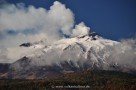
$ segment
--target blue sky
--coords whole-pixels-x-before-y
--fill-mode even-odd
[[[78,23],[82,21],[86,23],[87,26],[91,27],[92,30],[107,38],[115,40],[119,40],[123,38],[129,38],[134,36],[136,32],[136,0],[57,0],[59,1],[66,5],[66,7],[70,8],[73,12],[75,15],[76,23]],[[7,0],[8,3],[15,3],[13,4],[20,3],[25,3],[26,7],[28,5],[33,5],[38,8],[39,7],[43,7],[47,9],[52,5],[55,0]]]

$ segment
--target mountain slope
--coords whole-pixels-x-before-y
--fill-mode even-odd
[[[108,49],[112,49],[113,46],[118,44],[119,42],[114,41],[102,38],[95,33],[92,32],[87,35],[77,36],[79,37],[68,38],[62,39],[53,43],[54,44],[46,45],[40,42],[39,43],[35,43],[28,47],[26,47],[24,46],[25,49],[31,50],[34,52],[28,51],[31,52],[30,54],[26,55],[22,58],[11,64],[11,72],[12,78],[25,78],[33,76],[33,77],[42,78],[43,76],[44,75],[48,77],[49,75],[56,74],[66,73],[79,71],[89,69],[109,70],[115,70],[116,68],[114,67],[115,63],[111,63],[110,60],[106,59],[109,57],[110,50]]]
[[[79,71],[90,70],[113,70],[118,71],[135,73],[136,69],[131,67],[128,67],[127,64],[123,64],[117,63],[119,62],[115,60],[111,60],[114,58],[111,58],[112,51],[115,49],[112,49],[121,43],[119,42],[118,42],[103,38],[93,32],[90,33],[85,35],[75,36],[77,37],[66,38],[62,39],[50,44],[46,44],[46,42],[45,41],[41,41],[34,43],[25,43],[18,47],[18,51],[21,52],[18,57],[20,57],[19,59],[14,62],[10,64],[10,66],[7,77],[12,78],[22,78],[33,79],[37,78],[38,79],[56,75],[60,75],[64,73],[79,72]],[[121,50],[120,53],[123,53]]]
[[[36,90],[34,89],[43,90],[52,90],[53,87],[56,90],[71,90],[72,87],[72,89],[73,90],[135,90],[136,86],[136,75],[114,71],[103,71],[99,70],[101,71],[90,70],[92,71],[87,71],[71,73],[65,74],[65,73],[58,76],[56,75],[48,77],[50,78],[42,79],[26,80],[22,79],[4,80],[0,80],[0,88],[3,90]],[[58,87],[60,86],[61,88]],[[70,85],[71,87],[69,87]]]

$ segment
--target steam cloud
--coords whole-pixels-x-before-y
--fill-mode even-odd
[[[15,60],[21,57],[22,52],[24,55],[25,51],[25,50],[21,51],[16,48],[16,47],[25,42],[34,42],[42,40],[46,40],[46,43],[52,43],[57,40],[64,38],[65,38],[65,34],[66,35],[73,37],[76,36],[80,34],[82,35],[87,33],[88,32],[90,28],[86,27],[84,23],[83,22],[78,25],[75,26],[75,30],[74,27],[74,15],[70,9],[66,8],[67,7],[63,4],[57,1],[56,0],[52,6],[51,6],[49,10],[47,10],[44,8],[36,8],[33,6],[32,6],[24,7],[26,6],[22,3],[20,3],[16,5],[12,4],[4,4],[0,9],[0,61],[8,61],[8,57],[11,60]],[[13,54],[16,53],[13,51],[18,51],[18,53],[17,54]],[[6,57],[6,60],[4,60],[4,57]],[[6,56],[7,54],[7,58]]]
[[[87,35],[89,33],[90,29],[90,28],[85,25],[84,22],[82,22],[74,27],[76,28],[71,31],[73,31],[72,34],[73,37],[78,36],[82,35],[80,36],[84,35]]]
[[[72,29],[74,25],[74,16],[71,10],[66,8],[65,5],[61,4],[61,3],[57,1],[49,8],[51,9],[47,10],[43,8],[36,8],[33,6],[28,6],[28,8],[23,5],[25,4],[16,4],[18,5],[11,4],[5,5],[1,8],[0,9],[0,35],[2,40],[0,40],[0,46],[1,46],[5,47],[10,40],[11,45],[15,46],[16,45],[20,43],[31,41],[32,42],[46,38],[46,40],[51,41],[57,40],[63,37],[63,34],[68,35],[69,35],[72,33]]]

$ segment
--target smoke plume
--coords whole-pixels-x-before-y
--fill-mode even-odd
[[[7,44],[10,40],[11,44],[9,44],[15,46],[19,43],[28,42],[30,41],[33,42],[38,40],[45,39],[49,41],[54,41],[62,38],[63,36],[63,34],[68,35],[70,35],[72,31],[72,29],[74,25],[74,16],[71,10],[65,7],[65,5],[60,3],[61,2],[56,1],[50,8],[51,9],[47,10],[44,8],[36,8],[33,6],[32,6],[24,7],[26,6],[22,3],[20,3],[16,5],[12,4],[7,4],[0,8],[0,43],[1,41],[0,46],[6,47],[8,44]]]
[[[31,5],[27,7],[22,3],[15,4],[11,4],[5,3],[0,8],[0,51],[0,61],[4,62],[4,56],[6,63],[9,59],[12,60],[8,62],[12,62],[17,59],[18,59],[24,55],[24,52],[26,56],[28,54],[28,50],[26,50],[18,48],[19,45],[26,42],[35,42],[40,41],[42,40],[46,42],[46,44],[50,44],[65,37],[65,36],[74,37],[80,35],[86,34],[89,30],[89,28],[85,26],[85,25],[83,22],[78,25],[75,26],[75,30],[74,27],[75,20],[74,22],[74,16],[73,12],[69,9],[63,4],[57,1],[55,1],[48,11],[47,9],[40,7],[42,8],[35,8],[35,7]],[[15,53],[18,52],[17,54]]]

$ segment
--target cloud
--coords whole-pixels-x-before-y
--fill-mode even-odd
[[[125,68],[132,69],[136,70],[136,38],[132,38],[134,39],[125,39],[121,40],[121,42],[113,47],[112,46],[112,51],[110,51],[110,55],[108,59],[109,59],[111,63],[113,63],[117,64],[117,65],[122,67],[123,70],[123,68],[127,69]]]
[[[6,45],[9,40],[14,44],[18,43],[18,40],[21,44],[22,43],[25,41],[30,41],[32,42],[37,40],[37,37],[43,37],[43,33],[44,35],[48,41],[57,40],[63,37],[62,33],[66,35],[70,35],[72,31],[72,29],[74,25],[74,16],[71,10],[65,7],[65,5],[60,3],[61,2],[56,1],[50,8],[51,9],[47,10],[43,8],[36,8],[33,6],[24,7],[26,6],[22,3],[16,5],[12,4],[7,4],[2,6],[4,7],[0,8],[0,33],[1,37],[0,42],[3,42],[4,46],[6,46]],[[16,35],[10,35],[6,33],[9,31],[11,31],[16,33]],[[3,36],[4,40],[1,40]],[[2,43],[0,45],[1,46]]]
[[[73,12],[69,9],[63,4],[57,1],[55,1],[48,11],[47,9],[41,7],[39,8],[35,8],[35,7],[31,5],[27,7],[23,3],[13,4],[3,3],[1,7],[0,8],[0,51],[0,61],[8,62],[12,62],[20,58],[24,55],[24,53],[28,54],[29,53],[28,50],[26,50],[18,48],[19,45],[25,42],[37,42],[42,40],[46,42],[46,44],[50,44],[57,40],[64,38],[65,36],[74,37],[79,35],[83,35],[88,33],[90,29],[89,27],[85,26],[86,25],[82,22],[78,25],[75,26],[75,28],[74,30],[75,18]],[[17,53],[17,55],[15,51],[19,52]],[[5,57],[5,61],[4,59]]]
[[[74,37],[79,36],[88,35],[90,31],[90,28],[86,26],[84,22],[82,22],[75,26],[75,29],[72,30],[72,36]]]

